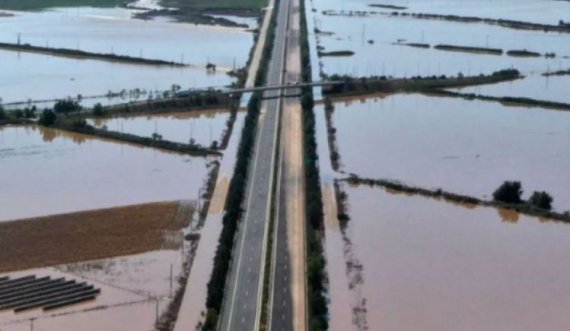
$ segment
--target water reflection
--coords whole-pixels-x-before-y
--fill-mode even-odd
[[[501,209],[497,209],[498,214],[503,221],[505,222],[516,223],[519,221],[520,215],[518,212],[512,210],[499,208]]]

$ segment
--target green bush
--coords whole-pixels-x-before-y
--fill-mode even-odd
[[[82,108],[78,101],[70,100],[72,99],[69,99],[65,100],[58,100],[55,104],[53,109],[55,113],[58,113],[67,114],[80,111]]]
[[[3,120],[7,118],[7,114],[5,110],[1,104],[0,107],[0,120]]]
[[[518,181],[505,181],[493,194],[493,200],[506,203],[517,203],[517,204],[522,202],[521,197],[523,192],[521,183]]]
[[[50,126],[54,124],[57,118],[57,116],[53,111],[49,109],[45,109],[40,116],[39,121],[38,119],[39,124],[46,126]]]
[[[553,199],[548,193],[543,191],[539,192],[535,191],[530,197],[528,202],[530,205],[541,209],[550,210],[552,209],[552,205]]]
[[[98,103],[94,105],[92,112],[93,116],[97,117],[101,117],[105,115],[105,112],[101,103]]]

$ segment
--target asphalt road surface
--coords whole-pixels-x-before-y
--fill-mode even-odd
[[[265,255],[270,253],[267,244],[268,227],[272,202],[271,197],[275,167],[274,162],[278,144],[277,135],[279,124],[282,102],[282,98],[277,98],[281,93],[280,89],[264,92],[264,97],[271,98],[262,103],[262,110],[258,127],[254,154],[251,166],[245,203],[246,212],[237,235],[237,240],[233,257],[228,287],[221,318],[221,331],[255,331],[259,329],[262,301],[262,292],[265,263]],[[288,11],[290,7],[289,0],[280,0],[279,4],[274,46],[267,78],[267,85],[283,85]]]

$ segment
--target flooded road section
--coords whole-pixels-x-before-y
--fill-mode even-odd
[[[101,293],[95,300],[47,312],[38,309],[16,314],[10,311],[0,311],[0,329],[7,331],[29,331],[33,320],[33,329],[45,331],[74,330],[96,331],[153,330],[157,318],[166,311],[172,295],[178,287],[177,277],[182,272],[183,256],[181,250],[169,249],[127,256],[71,264],[7,274],[11,277],[18,277],[32,275],[56,278],[63,277],[67,280],[75,280],[79,282],[86,282],[100,289]]]
[[[364,102],[336,103],[332,119],[337,131],[337,139],[342,165],[341,170],[364,177],[399,180],[410,185],[431,188],[438,188],[457,193],[490,199],[494,190],[506,180],[520,180],[525,191],[522,197],[527,198],[534,191],[548,191],[554,198],[554,209],[558,211],[570,210],[570,194],[567,170],[570,166],[570,151],[567,146],[570,139],[570,117],[564,112],[533,108],[509,107],[493,102],[467,101],[462,99],[429,97],[415,94],[402,94],[373,99],[368,99]]]
[[[3,188],[0,192],[0,221],[85,210],[150,202],[176,200],[195,199],[207,176],[207,160],[203,158],[193,158],[186,156],[102,140],[86,136],[30,126],[9,126],[0,128],[0,160],[2,167],[0,178]]]
[[[570,317],[564,309],[570,302],[569,291],[570,259],[567,253],[570,248],[570,226],[560,223],[542,222],[538,219],[517,215],[506,219],[499,210],[488,208],[470,208],[416,196],[388,193],[381,188],[357,187],[346,187],[351,218],[342,237],[350,239],[351,246],[344,245],[345,256],[357,257],[363,266],[359,273],[350,272],[348,277],[360,274],[363,279],[352,279],[356,289],[361,288],[367,312],[362,319],[370,330],[402,330],[406,331],[435,330],[560,330],[570,323]],[[329,256],[329,264],[345,263]]]
[[[132,134],[144,137],[150,137],[155,133],[160,134],[164,140],[182,143],[188,143],[192,141],[203,146],[210,147],[214,141],[219,145],[227,124],[230,114],[229,110],[221,109],[213,110],[195,111],[160,114],[137,116],[131,116],[94,119],[89,120],[89,123],[99,128],[106,127],[108,130]]]

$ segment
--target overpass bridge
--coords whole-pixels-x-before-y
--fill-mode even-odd
[[[300,89],[304,87],[318,87],[340,85],[346,83],[343,81],[315,81],[317,82],[303,83],[295,83],[276,85],[271,85],[254,87],[244,88],[211,87],[207,88],[193,89],[177,92],[176,97],[182,98],[191,96],[197,94],[201,94],[208,91],[212,91],[216,93],[226,94],[230,95],[248,93],[259,92],[274,91],[278,90],[285,91],[293,90],[292,96],[296,96],[300,95]]]

